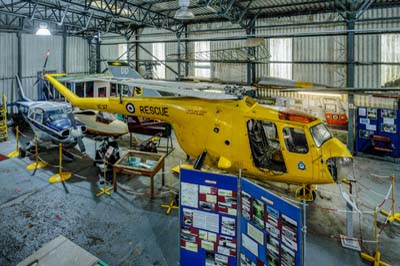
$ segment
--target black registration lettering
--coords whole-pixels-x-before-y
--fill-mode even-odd
[[[165,116],[167,117],[169,116],[168,111],[168,107],[150,106],[140,106],[139,109],[142,114],[153,115]]]

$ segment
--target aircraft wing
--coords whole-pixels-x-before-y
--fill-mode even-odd
[[[238,95],[227,94],[225,93],[226,89],[233,88],[234,86],[225,85],[221,84],[201,83],[180,82],[166,81],[156,80],[134,79],[112,78],[96,78],[93,80],[115,83],[133,87],[140,87],[144,89],[155,90],[157,91],[170,93],[179,96],[184,96],[217,100],[221,99],[238,99]],[[252,87],[246,86],[245,90],[255,90]],[[244,89],[241,86],[240,89]]]

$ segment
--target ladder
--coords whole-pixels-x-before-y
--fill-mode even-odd
[[[5,141],[8,139],[8,134],[7,121],[7,117],[6,113],[7,113],[6,101],[6,97],[7,96],[3,95],[2,100],[2,105],[0,105],[0,142]]]

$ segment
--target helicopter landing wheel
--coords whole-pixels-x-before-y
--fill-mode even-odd
[[[309,202],[313,202],[316,198],[316,194],[315,189],[316,191],[316,185],[312,185],[306,184],[308,185],[303,185],[300,187],[296,189],[295,195],[296,199],[301,201],[304,200],[308,201]]]

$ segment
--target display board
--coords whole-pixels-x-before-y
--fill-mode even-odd
[[[216,265],[227,266],[237,266],[237,198],[238,178],[233,176],[203,172],[195,170],[181,169],[180,178],[180,266],[212,266]]]
[[[382,155],[388,155],[394,157],[399,157],[400,155],[399,145],[400,141],[399,132],[399,121],[400,110],[364,107],[357,107],[356,142],[356,152],[361,152]]]
[[[240,258],[241,266],[276,266],[280,265],[285,266],[297,266],[301,265],[301,230],[302,226],[301,213],[301,209],[294,205],[282,199],[263,188],[246,179],[241,179],[241,196],[240,200],[241,204],[240,229],[241,244],[240,245]]]

